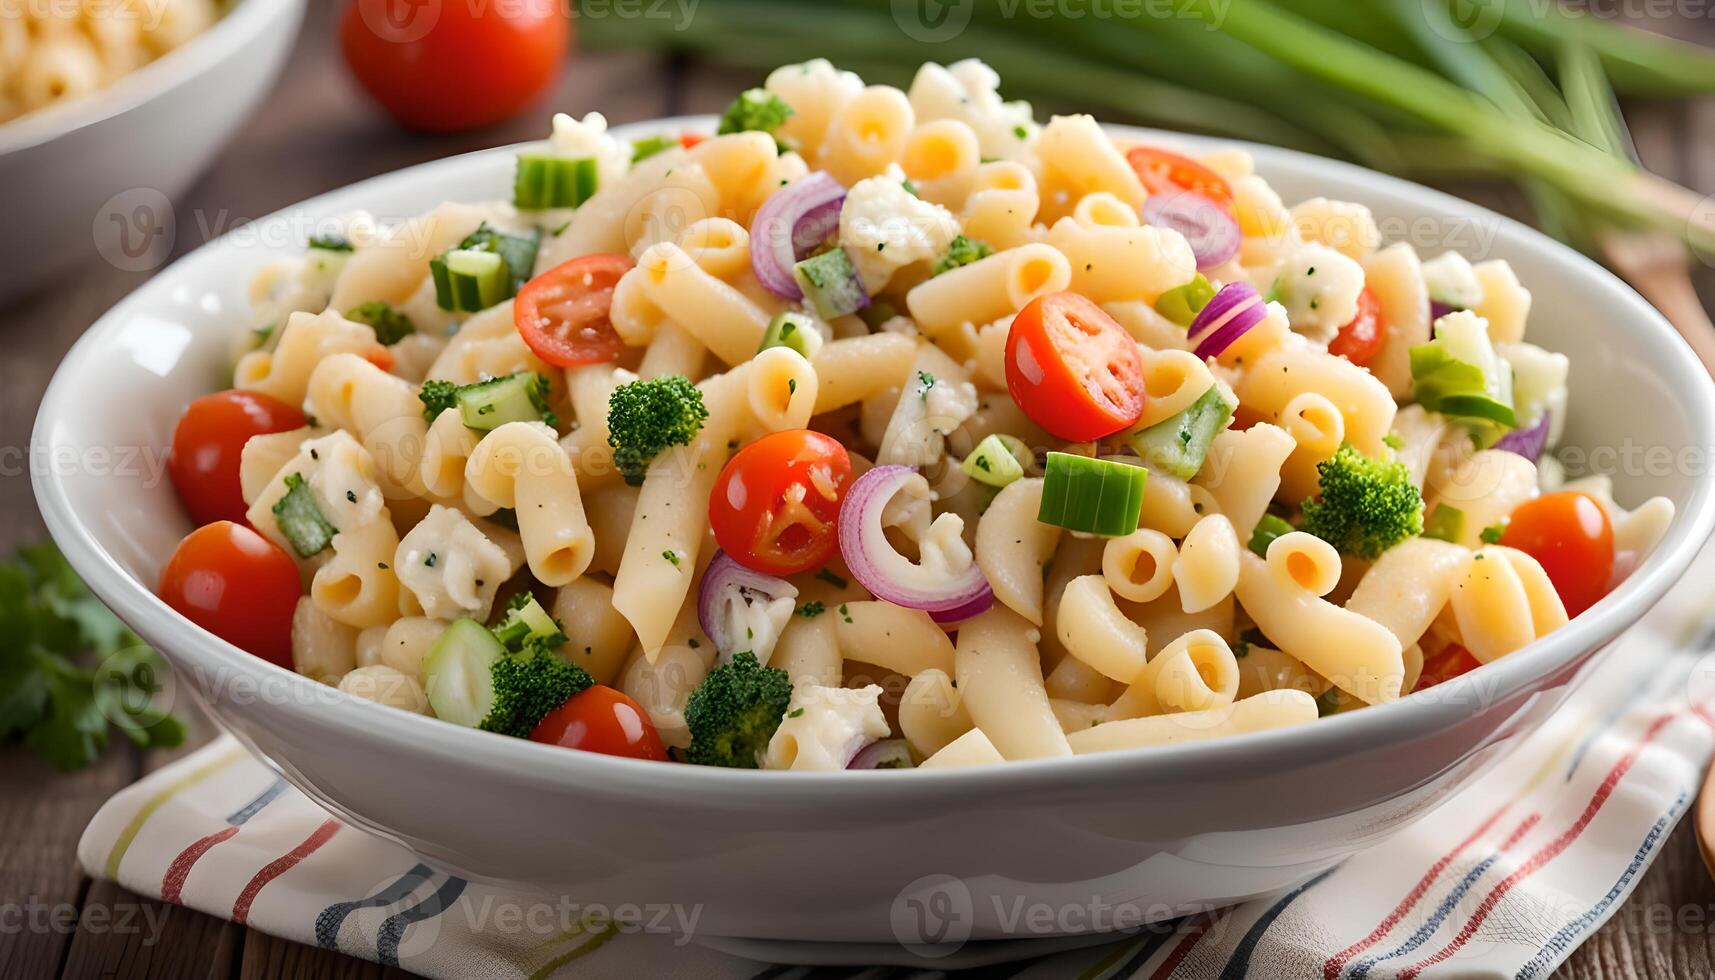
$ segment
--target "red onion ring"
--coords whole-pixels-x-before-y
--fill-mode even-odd
[[[746,567],[722,550],[714,556],[704,574],[698,595],[698,620],[703,633],[709,637],[724,660],[745,649],[754,649],[738,642],[729,629],[730,622],[725,607],[728,602],[736,600],[748,603],[754,601],[768,602],[780,598],[796,598],[797,588],[785,580]],[[767,650],[758,652],[758,659],[766,665],[768,658]]]
[[[869,743],[854,755],[845,768],[849,770],[870,770],[882,768],[910,768],[915,767],[908,746],[904,739],[887,739]]]
[[[1190,245],[1200,271],[1218,266],[1230,260],[1238,253],[1243,238],[1236,219],[1208,198],[1193,192],[1182,192],[1150,195],[1142,204],[1142,214],[1147,224],[1174,230],[1184,236]]]
[[[1442,317],[1458,310],[1458,308],[1446,303],[1436,300],[1431,300],[1430,305],[1430,321],[1431,325]]]
[[[1234,282],[1224,286],[1196,317],[1188,332],[1189,338],[1208,332],[1197,344],[1194,350],[1196,357],[1203,358],[1219,356],[1234,342],[1267,317],[1267,307],[1254,288],[1243,282]]]
[[[826,172],[815,171],[777,191],[760,207],[750,229],[750,250],[753,269],[760,283],[770,291],[787,299],[802,299],[803,293],[793,274],[793,266],[837,229],[846,189]]]
[[[1527,427],[1514,429],[1508,432],[1497,441],[1492,448],[1511,452],[1521,456],[1534,463],[1538,462],[1546,449],[1551,422],[1551,412],[1545,409],[1535,423]]]
[[[902,556],[886,541],[881,514],[891,500],[915,480],[920,487],[920,495],[928,496],[928,484],[913,468],[897,464],[874,467],[852,483],[843,502],[838,522],[840,551],[854,577],[877,598],[908,608],[925,611],[938,623],[957,622],[985,611],[994,603],[993,591],[974,559],[963,571],[931,583],[898,582],[894,576],[920,569]]]

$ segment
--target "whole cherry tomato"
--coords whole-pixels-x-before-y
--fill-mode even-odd
[[[1513,510],[1499,543],[1531,555],[1545,570],[1570,616],[1576,616],[1606,595],[1613,572],[1615,553],[1612,527],[1605,511],[1594,498],[1574,490],[1543,495]]]
[[[1105,437],[1132,425],[1142,414],[1147,397],[1140,354],[1133,338],[1097,304],[1078,293],[1064,292],[1036,298],[1016,315],[1007,336],[1005,351],[1006,379],[1011,396],[1023,412],[1049,432],[1072,443]]]
[[[1357,311],[1351,320],[1344,324],[1328,346],[1328,353],[1345,357],[1353,363],[1362,366],[1367,365],[1378,353],[1385,337],[1386,321],[1377,298],[1366,286],[1359,294]]]
[[[199,525],[222,520],[245,522],[246,506],[241,493],[239,475],[241,452],[246,441],[256,435],[286,431],[306,425],[302,411],[268,395],[236,388],[199,397],[188,406],[176,425],[167,461],[169,473],[179,497],[192,518]]]
[[[514,302],[514,324],[530,349],[545,362],[561,368],[614,361],[625,346],[611,324],[610,313],[614,288],[622,276],[634,266],[630,258],[622,255],[596,253],[575,258],[549,269],[523,285]]]
[[[548,744],[611,755],[667,762],[667,752],[647,714],[635,700],[606,685],[594,685],[575,695],[543,718],[530,735],[531,740]]]
[[[293,670],[291,633],[293,613],[301,594],[297,566],[283,550],[247,526],[228,521],[218,521],[196,529],[182,540],[162,571],[157,593],[168,605],[200,627],[262,659]]]
[[[819,432],[803,429],[773,432],[739,451],[722,470],[709,497],[710,524],[720,547],[743,565],[773,575],[791,575],[824,563],[838,547],[837,521],[844,494],[851,481],[850,457],[840,442]]]
[[[352,72],[364,89],[405,126],[428,131],[449,132],[489,125],[511,116],[528,106],[547,88],[565,59],[571,30],[568,17],[556,0],[350,0],[340,23],[340,47]]]

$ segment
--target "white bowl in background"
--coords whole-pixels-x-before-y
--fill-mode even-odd
[[[248,276],[260,263],[300,248],[265,234],[216,240],[180,260],[106,314],[71,351],[54,378],[35,425],[36,493],[52,535],[91,588],[174,663],[178,681],[255,753],[344,820],[410,847],[432,864],[474,878],[523,883],[604,901],[699,905],[704,936],[889,943],[911,937],[910,898],[953,875],[969,888],[971,939],[1003,937],[1015,898],[1081,907],[1133,904],[1159,916],[1236,901],[1301,882],[1430,810],[1545,718],[1584,661],[1647,610],[1683,572],[1715,522],[1715,484],[1686,466],[1638,467],[1614,475],[1623,502],[1664,494],[1679,507],[1669,535],[1625,584],[1562,630],[1479,671],[1466,700],[1434,691],[1287,730],[1175,747],[951,771],[784,774],[644,763],[514,740],[359,701],[244,653],[181,619],[151,593],[160,566],[189,526],[157,461],[186,402],[222,384],[230,332],[241,328]],[[1428,254],[1455,246],[1474,258],[1506,257],[1535,295],[1531,339],[1572,356],[1571,444],[1715,448],[1715,387],[1673,329],[1633,291],[1586,258],[1517,223],[1437,192],[1338,162],[1252,145],[1259,169],[1290,202],[1319,194],[1362,202]],[[514,149],[499,148],[410,168],[316,198],[274,219],[293,227],[359,207],[392,218],[421,212],[444,200],[492,200],[510,187]],[[708,120],[675,120],[626,128],[638,135]],[[124,469],[116,462],[138,448],[141,462]]]
[[[185,190],[260,103],[286,61],[303,16],[304,0],[242,0],[201,34],[96,92],[0,124],[0,208],[14,228],[28,231],[0,236],[0,303],[15,299],[78,262],[103,258],[130,271],[153,268],[166,259],[172,218],[169,203]]]

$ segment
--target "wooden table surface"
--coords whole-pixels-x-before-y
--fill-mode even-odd
[[[0,919],[0,977],[248,978],[371,977],[402,972],[278,939],[190,910],[141,899],[107,882],[93,882],[80,873],[73,857],[78,836],[98,806],[114,792],[214,735],[212,726],[195,717],[188,746],[178,751],[140,754],[121,738],[98,764],[78,774],[59,774],[19,749],[0,749],[0,911],[13,917]],[[323,191],[429,159],[543,135],[546,111],[535,111],[480,133],[431,137],[402,132],[364,100],[344,72],[331,41],[333,3],[315,0],[282,82],[209,171],[178,204],[175,256],[226,230]],[[93,262],[27,299],[0,309],[0,335],[9,354],[0,359],[0,556],[44,535],[21,458],[40,397],[53,369],[84,327],[148,276]],[[1675,832],[1629,902],[1555,975],[1579,980],[1707,980],[1715,975],[1715,883],[1703,869],[1687,820]],[[718,111],[738,89],[757,82],[754,73],[639,55],[582,54],[542,106],[579,114],[597,108],[615,123],[682,113]],[[1715,192],[1715,105],[1715,99],[1675,105],[1628,107],[1645,163],[1706,193]],[[1715,35],[1715,20],[1669,27],[1707,40]],[[1703,268],[1697,278],[1705,303],[1715,292],[1715,273]],[[102,926],[119,921],[157,922],[155,929],[125,930]],[[1504,207],[1510,202],[1479,190],[1456,188]],[[12,927],[20,910],[31,913],[22,931]]]

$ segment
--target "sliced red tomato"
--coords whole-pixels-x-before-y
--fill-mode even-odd
[[[1026,415],[1054,435],[1073,443],[1106,437],[1135,423],[1144,410],[1146,392],[1138,346],[1128,332],[1094,302],[1077,293],[1065,292],[1037,298],[1017,314],[1007,335],[1005,365],[1009,393]]]
[[[1152,147],[1139,146],[1127,151],[1127,159],[1148,192],[1152,195],[1175,191],[1191,191],[1211,201],[1230,215],[1234,212],[1233,193],[1230,185],[1225,178],[1197,161],[1176,153]]]
[[[692,131],[686,130],[681,133],[679,140],[683,148],[688,149],[692,148],[709,138],[707,135]]]
[[[157,593],[168,605],[195,624],[254,655],[288,669],[293,669],[291,634],[293,613],[301,594],[297,565],[283,550],[247,526],[228,521],[218,521],[196,529],[182,540],[162,570]]]
[[[306,425],[305,415],[296,408],[270,396],[252,391],[233,389],[199,397],[190,404],[176,425],[167,461],[168,471],[181,501],[195,523],[200,525],[222,520],[244,523],[247,508],[242,496],[239,475],[241,452],[246,441],[256,435],[286,431]]]
[[[1386,332],[1386,321],[1377,298],[1366,286],[1359,294],[1357,311],[1351,320],[1340,328],[1339,332],[1328,345],[1328,353],[1345,357],[1353,363],[1362,366],[1367,365],[1380,350]]]
[[[635,265],[628,256],[600,253],[577,257],[554,267],[526,282],[514,301],[514,322],[521,336],[534,353],[549,364],[566,367],[608,362],[618,357],[625,345],[611,324],[610,313],[614,288],[621,277]]]
[[[1423,690],[1462,675],[1482,665],[1465,647],[1458,644],[1450,644],[1437,654],[1426,660],[1416,686],[1413,690]]]
[[[594,685],[575,695],[543,718],[530,735],[531,740],[563,747],[611,755],[658,761],[668,761],[667,751],[647,714],[635,700],[607,685]]]
[[[851,481],[851,462],[842,443],[819,432],[801,429],[773,433],[740,450],[724,467],[710,495],[709,514],[712,530],[720,547],[743,565],[773,575],[791,575],[824,564],[838,547],[837,521],[844,494]]]
[[[1499,543],[1531,555],[1544,569],[1571,617],[1576,616],[1607,594],[1613,571],[1615,549],[1611,524],[1601,505],[1591,496],[1574,490],[1548,494],[1522,504],[1512,512]]]
[[[393,353],[384,345],[378,344],[364,351],[361,356],[382,371],[390,371],[396,362]]]

